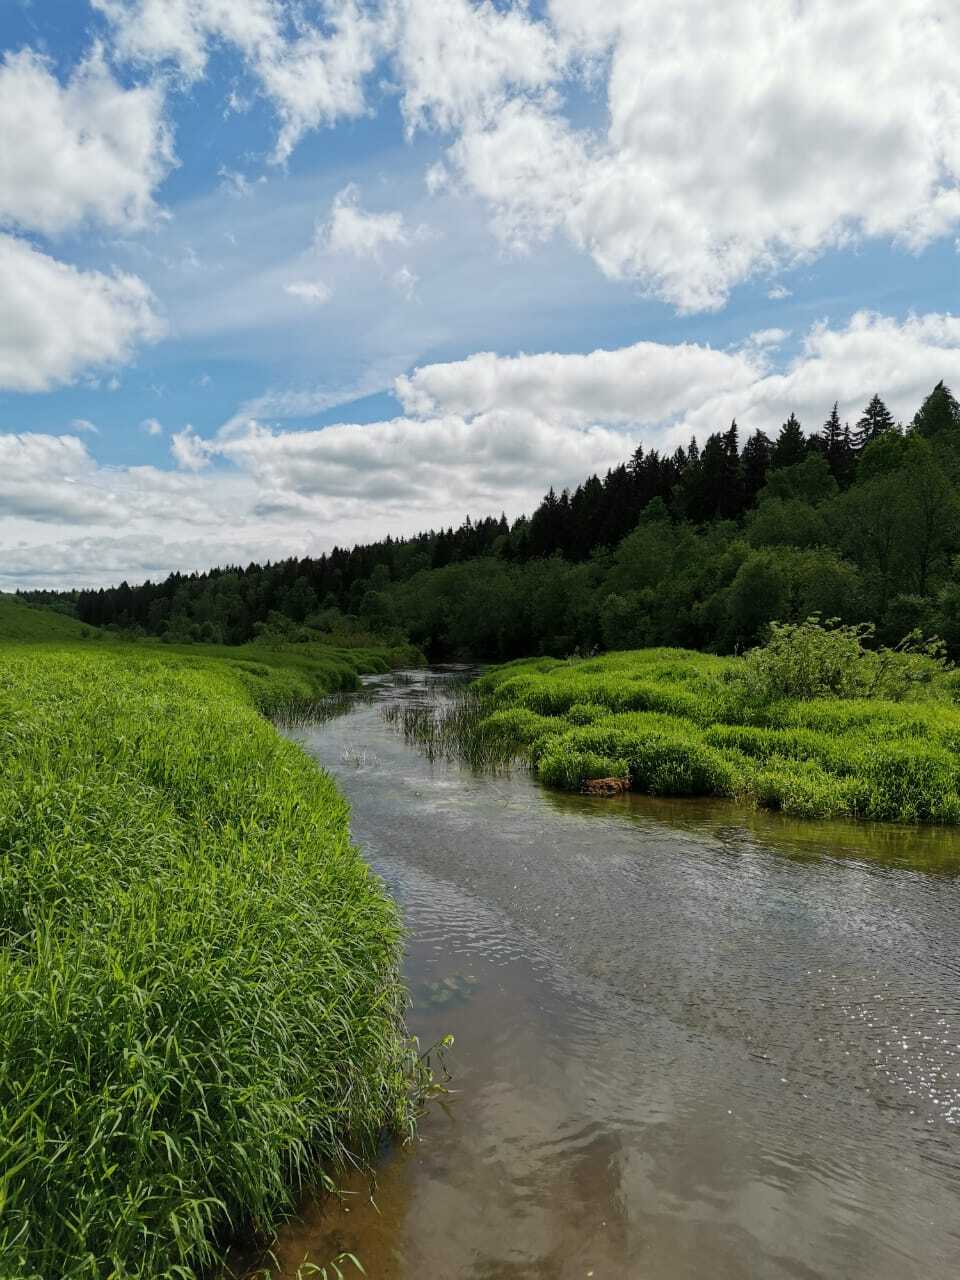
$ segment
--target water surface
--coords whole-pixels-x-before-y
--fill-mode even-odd
[[[410,933],[406,967],[414,998],[409,1024],[426,1044],[452,1033],[453,1096],[424,1117],[418,1144],[384,1156],[373,1204],[364,1181],[348,1183],[343,1201],[308,1207],[276,1249],[285,1275],[346,1250],[357,1253],[372,1280],[503,1280],[571,1278],[932,1280],[960,1275],[960,879],[960,834],[794,823],[716,803],[568,797],[547,792],[521,770],[492,775],[422,758],[379,714],[386,702],[443,697],[437,678],[418,672],[404,684],[380,677],[348,713],[296,736],[337,779],[352,804],[354,836],[400,903]]]

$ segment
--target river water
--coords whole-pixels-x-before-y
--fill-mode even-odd
[[[414,1000],[409,1026],[427,1044],[453,1034],[451,1095],[424,1116],[417,1144],[384,1154],[372,1204],[366,1182],[347,1182],[342,1200],[309,1207],[276,1247],[282,1275],[292,1277],[305,1259],[321,1265],[345,1249],[358,1255],[370,1280],[551,1280],[555,1278],[936,1280],[960,1274],[960,834],[791,823],[719,803],[564,797],[539,787],[523,769],[493,775],[423,758],[380,714],[395,699],[424,704],[444,696],[443,680],[425,672],[375,679],[347,713],[294,735],[337,780],[352,804],[354,837],[401,905],[409,933],[406,969]]]

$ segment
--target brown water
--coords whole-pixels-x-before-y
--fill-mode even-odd
[[[424,1116],[418,1144],[384,1156],[373,1206],[365,1182],[349,1183],[343,1202],[314,1207],[284,1233],[277,1250],[285,1277],[306,1259],[322,1265],[344,1249],[358,1254],[371,1280],[508,1280],[560,1278],[933,1280],[960,1276],[960,880],[942,870],[960,865],[960,835],[790,823],[716,803],[581,799],[547,793],[520,770],[495,776],[421,758],[379,715],[384,701],[442,697],[423,672],[412,685],[381,678],[348,714],[296,736],[337,779],[352,803],[354,835],[401,905],[410,934],[406,967],[415,1001],[409,1024],[425,1043],[452,1032],[453,1097]],[[914,869],[919,860],[941,869],[937,874]]]

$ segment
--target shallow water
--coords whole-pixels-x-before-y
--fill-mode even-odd
[[[337,779],[352,803],[354,836],[400,903],[410,932],[406,968],[415,1001],[409,1025],[427,1044],[450,1032],[454,1095],[424,1116],[418,1144],[384,1156],[373,1206],[365,1182],[348,1183],[343,1201],[312,1207],[284,1233],[276,1252],[287,1277],[306,1259],[322,1265],[344,1249],[357,1254],[371,1280],[505,1280],[582,1277],[921,1280],[960,1275],[960,878],[960,834],[793,823],[715,803],[564,797],[543,790],[522,770],[493,775],[423,759],[379,714],[385,701],[441,698],[436,681],[421,673],[409,684],[380,677],[348,713],[295,736]]]

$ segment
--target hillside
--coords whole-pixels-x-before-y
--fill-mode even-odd
[[[82,639],[92,629],[74,619],[53,610],[26,605],[12,595],[0,593],[0,642],[23,642],[33,644],[47,642],[65,643]]]
[[[960,649],[960,403],[941,382],[902,428],[876,394],[850,430],[840,423],[836,407],[812,436],[792,414],[774,439],[757,430],[741,445],[736,425],[667,456],[639,447],[624,465],[587,479],[571,493],[550,491],[530,518],[467,520],[458,530],[446,529],[277,563],[226,566],[203,574],[171,574],[165,581],[61,593],[57,598],[84,622],[169,641],[237,645],[263,638],[295,640],[363,631],[371,641],[409,639],[435,660],[466,657],[502,660],[537,654],[666,646],[733,654],[761,642],[771,621],[799,621],[812,614],[875,624],[879,641],[894,645],[914,629],[942,637],[955,658]],[[31,598],[47,604],[52,594],[38,591]]]

